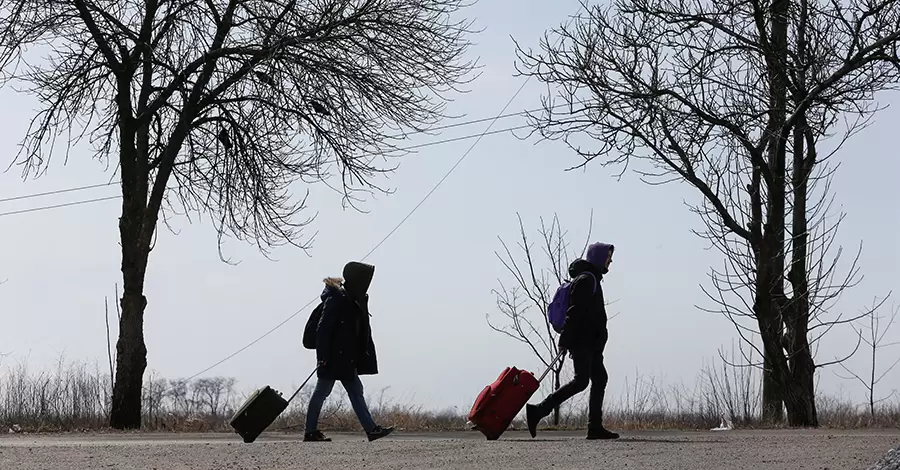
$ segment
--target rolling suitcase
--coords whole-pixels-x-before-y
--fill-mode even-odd
[[[252,443],[281,414],[309,381],[318,369],[317,367],[288,400],[284,399],[281,393],[267,386],[255,391],[235,413],[229,423],[236,433],[240,435],[245,443]]]
[[[500,375],[496,381],[483,389],[476,399],[474,404],[469,413],[468,420],[490,440],[497,440],[505,431],[515,417],[539,388],[540,383],[558,361],[564,357],[561,352],[550,364],[546,371],[538,379],[530,372],[512,367],[507,367]]]

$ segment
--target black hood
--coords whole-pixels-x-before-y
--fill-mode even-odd
[[[571,263],[569,267],[569,276],[573,279],[582,274],[586,272],[590,272],[599,280],[603,275],[597,267],[593,264],[583,259],[578,259]]]
[[[350,262],[343,268],[344,287],[347,292],[352,296],[358,299],[362,299],[366,296],[374,275],[375,266],[358,262]]]

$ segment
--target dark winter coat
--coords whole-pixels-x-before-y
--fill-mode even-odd
[[[323,308],[316,335],[316,349],[317,359],[321,365],[317,374],[320,379],[341,380],[351,377],[355,374],[362,375],[374,375],[378,373],[377,357],[371,330],[370,317],[367,306],[368,295],[364,295],[359,301],[353,299],[344,288],[332,281],[326,283],[326,288],[322,294]]]
[[[601,284],[604,269],[583,259],[573,261],[569,268],[569,274],[572,279],[570,294],[570,305],[567,311],[563,330],[559,338],[559,347],[574,353],[585,351],[603,351],[608,340],[607,319],[604,297]]]

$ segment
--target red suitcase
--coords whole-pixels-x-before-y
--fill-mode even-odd
[[[480,393],[468,415],[468,420],[490,440],[497,440],[506,430],[512,421],[538,389],[541,382],[554,365],[564,355],[560,354],[551,364],[541,377],[537,378],[530,372],[512,367],[508,367],[503,371],[495,382],[488,386]]]

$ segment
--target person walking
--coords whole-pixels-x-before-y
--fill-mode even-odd
[[[595,243],[589,246],[584,259],[575,260],[569,267],[569,274],[573,280],[570,285],[569,304],[558,345],[563,355],[568,350],[573,362],[574,376],[572,380],[547,397],[539,405],[526,405],[526,416],[528,428],[532,437],[536,436],[537,425],[556,408],[575,395],[586,390],[590,383],[589,415],[587,439],[617,439],[619,435],[604,428],[602,410],[608,378],[603,356],[608,337],[605,303],[600,282],[609,269],[614,249],[613,244]]]
[[[343,268],[343,279],[335,278],[325,279],[325,289],[321,296],[322,310],[316,331],[317,383],[310,400],[307,413],[304,442],[331,442],[318,428],[318,421],[322,408],[336,381],[340,381],[347,392],[353,409],[369,440],[373,441],[388,436],[395,428],[378,426],[371,415],[365,399],[360,375],[374,375],[378,373],[377,358],[370,323],[370,316],[368,308],[368,291],[374,275],[375,266],[357,262],[350,262]]]

